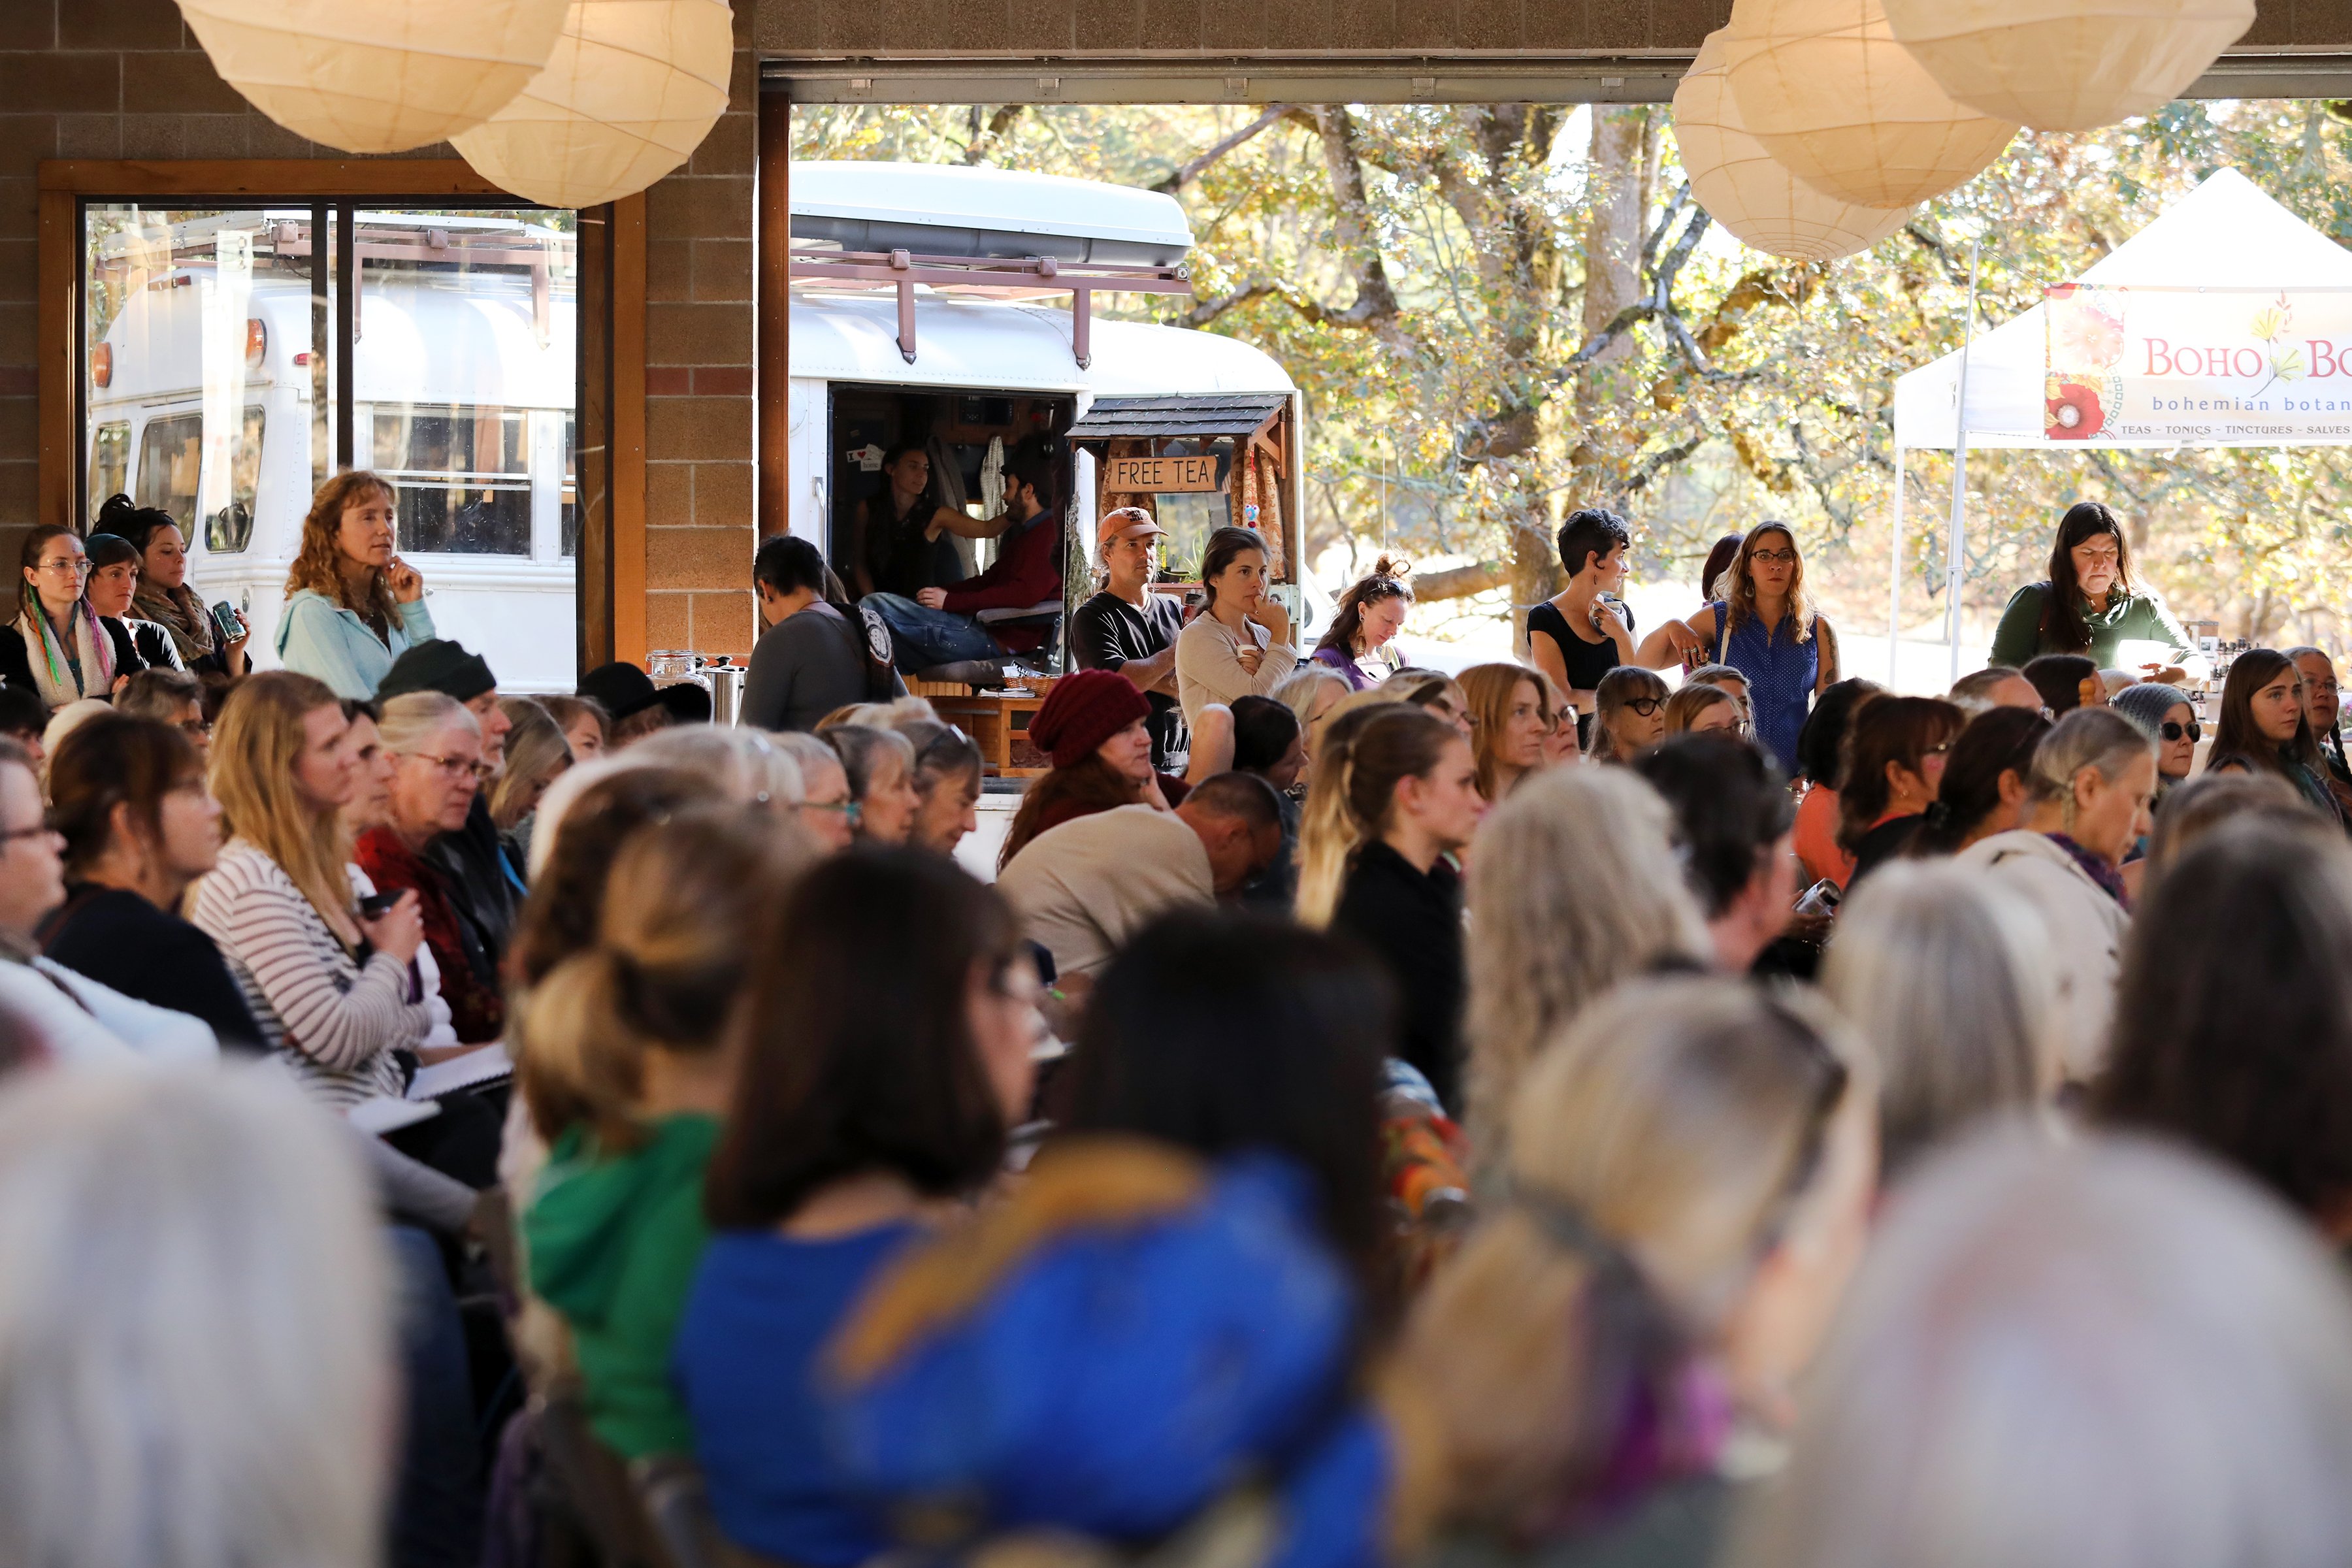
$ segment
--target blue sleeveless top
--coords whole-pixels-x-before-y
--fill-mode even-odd
[[[1758,739],[1778,767],[1792,777],[1798,770],[1797,743],[1820,673],[1818,624],[1805,641],[1798,642],[1793,618],[1784,616],[1780,625],[1769,630],[1752,615],[1727,637],[1727,605],[1721,601],[1711,603],[1717,625],[1716,659],[1738,670],[1748,681]]]

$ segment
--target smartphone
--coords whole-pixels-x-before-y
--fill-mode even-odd
[[[371,894],[360,900],[357,908],[360,918],[363,921],[372,921],[381,918],[394,907],[404,894],[402,889]]]
[[[235,641],[246,635],[245,624],[237,611],[226,600],[212,605],[211,616],[216,628],[224,641]]]
[[[1842,900],[1842,891],[1834,881],[1823,878],[1807,889],[1794,904],[1794,912],[1803,915],[1834,914]]]

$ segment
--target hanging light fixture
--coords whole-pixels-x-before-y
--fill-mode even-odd
[[[1980,112],[2050,131],[2088,131],[2150,111],[2181,94],[2255,19],[2255,0],[1883,0],[1891,29],[1927,73],[1954,99]]]
[[[270,120],[307,139],[354,153],[391,153],[439,142],[483,122],[512,100],[546,62],[564,17],[567,0],[178,0],[181,14],[221,77]]]
[[[482,126],[451,139],[475,170],[507,191],[551,206],[584,208],[642,191],[685,163],[726,108],[734,47],[728,0],[572,0],[545,68],[509,104]]]
[[[1728,26],[1723,30],[1727,79],[1746,132],[1809,187],[1841,200],[1883,210],[1912,206],[1958,186],[1992,163],[2020,126],[1981,115],[1952,100],[1895,39],[1879,0],[1735,0]]]
[[[1796,179],[1746,132],[1726,79],[1723,34],[1709,35],[1673,97],[1675,141],[1695,196],[1712,219],[1752,248],[1791,259],[1823,263],[1864,250],[1898,231],[1912,216],[1912,208],[1878,209],[1856,205],[1817,192]]]

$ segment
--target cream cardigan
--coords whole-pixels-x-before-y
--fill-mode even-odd
[[[1255,622],[1244,623],[1255,646],[1265,654],[1255,676],[1244,669],[1240,661],[1241,638],[1210,614],[1202,613],[1184,627],[1175,643],[1178,695],[1188,726],[1197,725],[1201,710],[1212,702],[1228,703],[1244,695],[1267,695],[1295,670],[1298,660],[1296,651],[1287,645],[1268,646],[1268,633]]]

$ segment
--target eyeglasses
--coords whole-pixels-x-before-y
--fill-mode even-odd
[[[853,800],[845,800],[837,802],[803,802],[798,809],[808,811],[840,812],[853,829],[862,824],[862,807],[859,802]]]
[[[2180,741],[2184,735],[2192,742],[2201,742],[2203,733],[2201,723],[2192,721],[2185,726],[2176,722],[2165,722],[2159,725],[2159,732],[2163,740],[2168,742]]]
[[[89,565],[85,556],[41,562],[36,570],[48,573],[71,573],[77,575],[86,574],[89,570]]]
[[[438,756],[427,753],[410,753],[416,759],[433,763],[443,773],[454,780],[470,775],[478,783],[487,781],[496,771],[486,763],[453,756]]]
[[[1664,699],[1643,697],[1626,700],[1622,704],[1623,708],[1639,716],[1646,718],[1654,715],[1664,704]]]
[[[1754,562],[1776,564],[1793,564],[1800,559],[1797,551],[1791,547],[1777,550],[1760,550],[1754,552],[1750,559]]]

